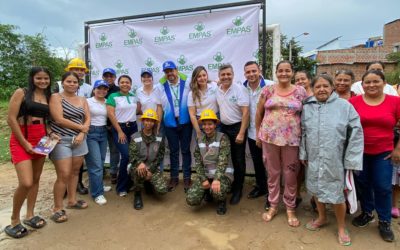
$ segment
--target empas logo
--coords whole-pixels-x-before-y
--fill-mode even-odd
[[[260,53],[258,52],[260,52],[258,48],[257,50],[252,53],[252,55],[255,59],[256,62],[259,63],[259,59]]]
[[[189,40],[200,40],[204,39],[209,38],[212,36],[212,32],[209,30],[207,31],[206,32],[204,23],[200,22],[199,22],[194,26],[195,32],[193,32],[189,33]]]
[[[143,39],[144,38],[136,36],[139,35],[135,31],[134,29],[130,29],[130,32],[129,30],[128,35],[129,39],[125,40],[123,40],[123,45],[126,47],[133,47],[142,45],[143,41]]]
[[[119,59],[114,63],[116,64],[114,64],[117,69],[117,71],[116,69],[117,74],[129,74],[129,70],[126,68],[124,68],[124,65],[120,59]]]
[[[100,38],[99,37],[100,41],[101,42],[95,42],[97,43],[95,45],[96,49],[100,49],[111,48],[112,47],[112,43],[111,41],[107,41],[107,37],[105,33],[101,33]]]
[[[231,96],[229,99],[229,101],[233,103],[237,103],[238,99],[236,96]]]
[[[167,26],[163,26],[160,30],[160,34],[162,35],[154,37],[154,43],[157,44],[164,44],[169,43],[174,41],[176,36],[175,34],[170,34],[170,32]]]
[[[140,69],[143,71],[144,70],[150,70],[154,73],[159,73],[160,71],[160,67],[153,67],[154,63],[154,59],[153,61],[151,57],[147,58],[145,62],[143,63],[147,66]]]
[[[181,64],[177,66],[178,71],[183,72],[192,72],[194,68],[194,64],[186,65],[187,60],[184,55],[180,55],[180,56],[177,60],[178,64]]]
[[[213,57],[213,58],[215,62],[216,63],[212,63],[208,64],[208,69],[211,70],[218,70],[219,67],[223,64],[222,61],[224,60],[224,56],[221,52],[217,52]]]
[[[227,31],[227,35],[234,36],[238,36],[246,34],[251,32],[251,26],[249,25],[245,26],[243,25],[244,21],[244,20],[241,16],[237,16],[236,18],[232,20],[232,22],[234,25],[234,27],[228,28]]]
[[[91,75],[92,76],[96,78],[98,77],[100,73],[98,69],[92,68],[94,67],[90,64],[89,68]]]

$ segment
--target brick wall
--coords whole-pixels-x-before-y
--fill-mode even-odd
[[[387,46],[392,47],[393,44],[398,43],[400,42],[400,19],[398,19],[384,25],[384,46]]]

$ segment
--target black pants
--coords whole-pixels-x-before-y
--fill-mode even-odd
[[[232,184],[232,191],[233,193],[241,191],[243,187],[244,180],[246,168],[245,150],[246,148],[247,130],[245,134],[243,144],[237,144],[235,141],[238,134],[241,126],[241,122],[233,124],[229,125],[221,124],[221,132],[225,133],[228,137],[230,142],[231,150],[231,157],[234,169],[234,180]]]
[[[266,170],[263,163],[262,148],[257,147],[256,142],[256,141],[250,138],[248,138],[248,142],[251,155],[253,162],[255,174],[256,184],[256,185],[262,193],[263,192],[267,193],[267,183]]]

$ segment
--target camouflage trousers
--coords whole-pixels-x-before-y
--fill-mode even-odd
[[[204,197],[206,191],[207,190],[203,189],[202,184],[199,178],[196,178],[192,185],[187,192],[186,196],[186,200],[187,204],[191,206],[195,206],[200,205],[200,204]],[[210,187],[210,192],[214,199],[218,201],[222,201],[226,199],[227,194],[231,188],[231,182],[228,177],[224,176],[222,176],[220,180],[220,193],[213,193]],[[209,179],[209,182],[212,183],[212,179]]]
[[[157,170],[154,174],[153,172],[151,179],[149,181],[152,185],[154,188],[154,190],[157,194],[162,195],[167,193],[168,191],[167,183],[163,175],[160,171]],[[134,170],[130,172],[130,175],[134,183],[135,191],[142,191],[144,187],[145,178],[141,177],[136,173],[138,172]]]

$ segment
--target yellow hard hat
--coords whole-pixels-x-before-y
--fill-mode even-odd
[[[141,115],[141,120],[146,119],[151,119],[157,121],[159,121],[157,114],[153,109],[148,109],[144,111],[142,117]]]
[[[215,113],[212,109],[206,109],[202,111],[200,116],[199,121],[206,120],[216,120],[214,121],[218,122],[218,119]]]
[[[85,62],[82,59],[78,58],[74,58],[70,60],[67,67],[66,66],[65,71],[70,71],[71,68],[79,68],[84,69],[87,74],[89,71],[87,67]]]

